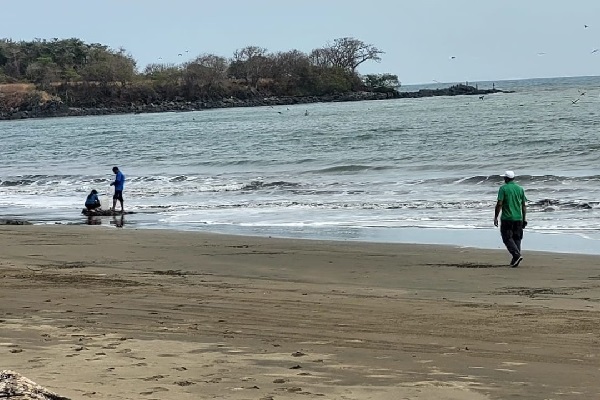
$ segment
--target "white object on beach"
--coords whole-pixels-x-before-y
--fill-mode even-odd
[[[104,209],[108,209],[112,206],[110,202],[110,197],[107,195],[103,195],[98,199],[100,200],[101,208]]]

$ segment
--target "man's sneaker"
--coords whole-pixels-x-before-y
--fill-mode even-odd
[[[523,259],[523,257],[521,256],[520,256],[513,258],[513,259],[510,264],[511,267],[514,268],[518,267],[520,263]]]

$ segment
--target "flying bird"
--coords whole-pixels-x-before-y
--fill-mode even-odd
[[[182,53],[178,53],[178,56],[182,56]]]
[[[589,27],[589,26],[584,24],[584,29]]]
[[[484,100],[484,95],[480,96],[479,97],[480,100]]]
[[[597,49],[593,49],[591,52],[591,54],[592,54],[596,53],[600,50],[596,48]]]
[[[456,59],[456,57],[455,56],[451,56],[450,59]]]
[[[538,52],[537,55],[540,56],[546,55],[546,53],[544,52]]]
[[[572,104],[576,104],[580,99],[579,98],[577,99],[572,101]]]
[[[579,95],[582,96],[586,94],[586,92],[579,90],[577,91],[581,94]]]

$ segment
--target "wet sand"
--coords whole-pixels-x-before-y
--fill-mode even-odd
[[[600,399],[600,257],[592,256],[527,252],[519,269],[508,268],[508,252],[439,246],[289,240],[164,231],[111,229],[91,226],[0,226],[0,369],[11,369],[63,396],[78,399],[524,399]]]

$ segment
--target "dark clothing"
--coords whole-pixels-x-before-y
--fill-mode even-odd
[[[99,198],[98,198],[97,194],[93,193],[92,193],[88,195],[86,199],[85,204],[87,206],[89,205],[100,204]]]
[[[101,204],[98,197],[96,193],[90,193],[87,197],[85,203],[85,207],[89,210],[93,210],[97,208],[100,208]]]
[[[117,190],[115,189],[113,197],[114,200],[118,200],[123,201],[122,190]]]
[[[510,253],[513,257],[513,259],[520,257],[521,253],[521,242],[523,238],[523,221],[519,220],[520,221],[501,220],[501,224],[500,229],[503,242]]]

